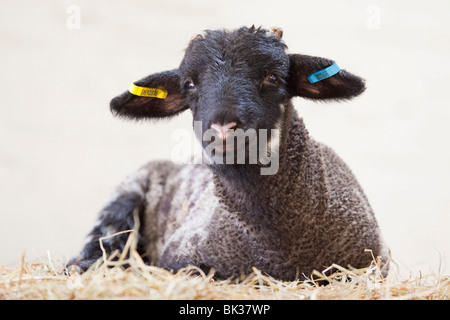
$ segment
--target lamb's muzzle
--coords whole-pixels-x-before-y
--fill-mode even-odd
[[[231,122],[222,125],[218,123],[213,123],[211,126],[212,129],[215,130],[218,135],[218,137],[224,141],[226,140],[230,130],[235,128],[237,124],[235,122]]]

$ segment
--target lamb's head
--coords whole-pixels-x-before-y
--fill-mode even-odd
[[[201,121],[203,132],[211,128],[218,133],[219,137],[225,140],[230,129],[253,129],[257,132],[261,129],[273,129],[282,116],[283,105],[289,97],[286,84],[289,70],[289,59],[285,51],[285,46],[279,37],[272,33],[265,30],[252,28],[242,28],[234,32],[218,31],[207,31],[202,35],[195,36],[189,44],[179,70],[183,96],[193,113],[194,121]],[[209,142],[203,141],[204,147]]]
[[[349,99],[361,93],[365,87],[362,79],[343,70],[333,69],[334,75],[330,70],[327,78],[318,76],[311,81],[310,76],[333,65],[333,61],[327,59],[297,54],[287,54],[285,45],[281,38],[282,34],[280,29],[268,30],[254,27],[244,28],[233,31],[218,30],[205,32],[192,38],[178,69],[154,74],[135,82],[131,89],[111,101],[111,109],[116,115],[133,119],[171,117],[187,109],[192,111],[194,123],[200,124],[196,133],[205,148],[213,141],[217,142],[213,154],[223,157],[231,152],[236,153],[239,143],[230,148],[226,143],[230,141],[230,133],[243,133],[248,139],[242,144],[245,148],[245,161],[249,160],[249,142],[252,132],[258,140],[262,131],[266,136],[267,145],[258,144],[256,149],[263,148],[267,153],[267,147],[275,138],[279,139],[283,134],[287,103],[294,95],[310,99],[331,100]],[[208,130],[214,135],[214,139],[205,139],[205,134]],[[259,149],[257,163],[264,163]]]

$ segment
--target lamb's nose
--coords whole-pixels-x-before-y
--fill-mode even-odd
[[[211,128],[215,130],[220,138],[225,141],[227,136],[228,136],[228,131],[231,129],[235,128],[237,124],[234,122],[229,122],[231,123],[223,124],[223,125],[216,123],[211,125]]]

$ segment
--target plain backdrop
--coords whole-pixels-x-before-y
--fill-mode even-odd
[[[450,124],[450,2],[446,0],[416,1],[284,1],[204,0],[166,1],[71,0],[11,1],[1,0],[0,8],[0,264],[18,266],[22,253],[28,261],[48,256],[65,260],[77,253],[111,190],[137,168],[153,159],[170,159],[176,142],[173,135],[176,130],[191,128],[192,116],[187,112],[169,121],[132,123],[113,118],[109,110],[110,99],[126,90],[132,81],[152,73],[177,68],[191,35],[207,29],[224,28],[231,29],[243,26],[278,26],[284,29],[284,39],[290,53],[301,53],[334,59],[342,67],[366,79],[368,88],[363,95],[347,103],[317,103],[297,98],[293,102],[314,139],[329,145],[349,164],[367,193],[395,263],[401,273],[415,275],[421,272],[444,272],[450,251],[450,152],[449,148]]]

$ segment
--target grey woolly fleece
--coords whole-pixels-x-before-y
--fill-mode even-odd
[[[152,264],[175,271],[187,265],[195,265],[204,269],[214,268],[218,277],[234,277],[250,273],[253,266],[277,279],[292,280],[310,276],[313,270],[321,271],[335,263],[344,267],[367,267],[373,259],[369,249],[375,257],[381,257],[385,276],[388,270],[388,251],[381,238],[379,228],[371,207],[362,189],[347,165],[328,147],[312,139],[291,103],[287,103],[280,152],[280,166],[278,174],[234,179],[214,172],[206,165],[178,165],[168,162],[152,162],[142,168],[118,188],[112,201],[129,193],[138,194],[144,204],[144,213],[142,217],[140,243],[144,243],[146,256]]]

